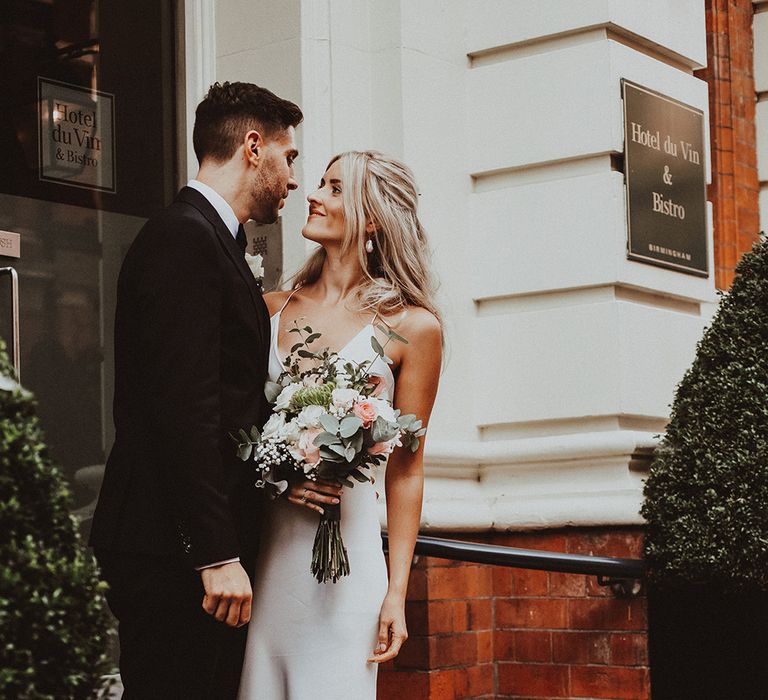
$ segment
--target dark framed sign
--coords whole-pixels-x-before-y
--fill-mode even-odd
[[[39,176],[41,180],[112,193],[116,192],[115,179],[115,152],[114,95],[103,91],[85,88],[38,76],[39,113],[38,118],[39,152]]]
[[[704,115],[702,111],[654,91],[626,80],[622,80],[625,140],[625,174],[627,187],[628,229],[628,258],[703,277],[709,276],[706,215],[706,180],[704,150]]]

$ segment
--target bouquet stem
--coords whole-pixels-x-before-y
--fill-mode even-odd
[[[335,583],[343,576],[349,575],[350,569],[348,556],[342,539],[340,526],[341,510],[340,504],[324,506],[324,512],[319,523],[314,541],[311,571],[319,583],[325,583],[330,580]]]

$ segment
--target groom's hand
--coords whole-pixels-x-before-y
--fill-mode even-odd
[[[249,579],[245,571],[239,562],[201,569],[200,573],[205,592],[202,606],[205,611],[221,622],[233,627],[239,627],[248,623],[251,615],[252,597],[252,591]]]

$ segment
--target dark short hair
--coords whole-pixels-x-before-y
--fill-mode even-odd
[[[193,146],[199,163],[208,158],[221,162],[231,158],[242,141],[244,134],[251,129],[256,130],[267,139],[277,131],[297,126],[304,118],[299,106],[277,96],[270,91],[254,84],[241,82],[216,82],[210,88],[206,96],[197,108],[193,134]]]

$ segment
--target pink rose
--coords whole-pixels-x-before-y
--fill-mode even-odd
[[[376,443],[367,449],[368,454],[373,455],[390,454],[399,443],[398,437],[388,441]]]
[[[363,428],[369,428],[371,424],[376,418],[378,414],[376,407],[371,402],[366,400],[362,400],[355,403],[353,407],[353,411],[354,415],[361,419],[363,423]]]
[[[319,428],[309,428],[301,433],[296,447],[291,449],[291,453],[296,459],[303,460],[306,466],[314,467],[320,462],[320,448],[313,443],[314,439],[323,431]]]

